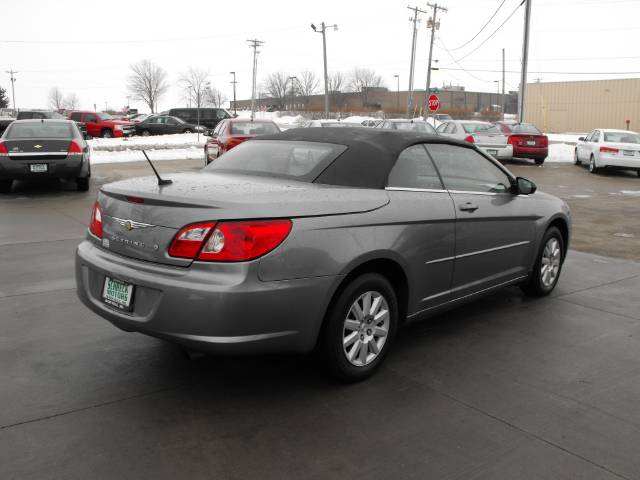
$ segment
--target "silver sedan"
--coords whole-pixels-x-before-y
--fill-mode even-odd
[[[161,182],[154,176],[125,180],[103,186],[95,203],[86,239],[78,246],[76,258],[77,293],[85,305],[125,331],[135,331],[180,343],[188,349],[220,353],[249,354],[278,351],[306,352],[318,348],[331,372],[348,381],[364,379],[377,369],[392,346],[398,326],[465,303],[509,285],[520,285],[527,295],[549,295],[558,282],[570,237],[569,207],[559,199],[538,191],[532,181],[518,177],[473,145],[433,135],[365,128],[293,129],[246,142],[229,151],[200,172],[173,174]]]
[[[505,134],[496,126],[488,122],[460,120],[450,120],[441,124],[437,129],[438,134],[444,136],[461,140],[474,144],[486,153],[499,160],[509,160],[513,158],[513,146],[509,142],[509,136]]]

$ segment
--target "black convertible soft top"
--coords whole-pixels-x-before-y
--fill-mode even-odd
[[[471,144],[452,139],[431,134],[422,134],[406,131],[360,128],[348,128],[299,128],[287,130],[279,134],[260,136],[259,140],[282,140],[316,142],[344,145],[348,148],[316,178],[313,182],[326,184],[368,188],[384,188],[391,170],[399,154],[406,148],[419,143],[445,143],[470,148],[475,148]]]

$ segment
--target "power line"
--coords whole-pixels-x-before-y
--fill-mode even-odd
[[[463,44],[457,47],[450,49],[453,51],[459,50],[467,45],[477,38],[482,32],[489,24],[497,14],[500,10],[506,1],[507,0],[502,0],[502,1],[494,12],[484,25],[481,28],[472,38]]]
[[[463,67],[453,56],[442,40],[441,37],[438,37],[438,41],[439,43],[447,53],[453,62],[457,65],[458,65],[459,69],[463,71],[476,80],[488,83],[493,83],[493,81],[486,80],[478,77],[473,74]],[[442,66],[441,69],[443,69]]]
[[[572,75],[625,75],[640,74],[640,71],[611,71],[605,72],[601,71],[599,72],[593,71],[587,72],[583,71],[579,72],[573,71],[531,71],[528,73],[545,74]],[[470,69],[447,67],[440,67],[440,70],[448,70],[469,72],[470,71],[477,72],[498,73],[503,70],[481,69]],[[520,73],[520,70],[506,70],[506,73]]]
[[[521,2],[497,28],[482,42],[475,48],[469,52],[465,55],[456,60],[454,63],[458,62],[466,58],[472,54],[480,48],[500,30],[512,17],[525,2],[527,0],[522,0]],[[453,64],[448,64],[451,65]]]

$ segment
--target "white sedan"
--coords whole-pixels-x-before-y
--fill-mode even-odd
[[[640,177],[640,134],[631,131],[607,129],[595,129],[586,137],[580,137],[576,145],[574,162],[577,166],[587,161],[590,173],[596,173],[601,169],[607,167],[634,170]]]

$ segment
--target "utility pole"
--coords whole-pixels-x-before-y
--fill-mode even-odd
[[[409,80],[408,92],[407,107],[407,115],[408,117],[413,109],[413,87],[415,64],[415,56],[417,40],[417,31],[418,13],[422,13],[426,14],[427,12],[419,9],[417,6],[413,7],[408,6],[406,7],[414,12],[412,20],[411,17],[409,20],[413,22],[413,30],[412,45],[410,65]]]
[[[502,87],[501,110],[501,120],[503,120],[504,122],[505,114],[505,60],[505,48],[502,48]]]
[[[237,85],[236,76],[236,72],[234,71],[229,73],[232,75],[233,75],[233,81],[231,82],[229,82],[233,84],[233,93],[234,111],[234,115],[237,115],[236,100],[236,83]]]
[[[294,84],[294,80],[298,79],[297,78],[296,76],[289,76],[288,79],[289,80],[291,81],[291,104],[290,102],[291,107],[290,110],[293,110],[295,98]],[[285,96],[286,94],[286,88],[285,90]]]
[[[256,91],[257,69],[257,56],[259,52],[258,47],[262,46],[265,42],[255,39],[247,40],[253,50],[253,64],[252,87],[251,110],[251,120],[253,120],[255,116],[255,107]]]
[[[531,7],[531,0],[525,0],[524,31],[522,55],[522,64],[520,85],[518,103],[518,120],[522,123],[525,119],[525,101],[526,93],[527,71],[528,66],[529,34]]]
[[[428,6],[433,8],[433,14],[426,25],[431,28],[431,33],[429,53],[428,61],[427,76],[425,92],[424,111],[424,118],[427,119],[428,105],[428,99],[430,92],[431,74],[432,66],[431,68],[434,39],[436,30],[439,30],[440,24],[437,20],[437,13],[439,9],[443,12],[447,12],[447,9],[436,4],[427,3]]]
[[[20,72],[10,70],[5,72],[10,75],[10,79],[12,87],[12,99],[13,109],[17,112],[16,102],[15,97],[15,87],[14,85],[16,80],[15,75],[16,74]]]
[[[315,24],[311,24],[311,28],[317,33],[321,33],[323,41],[323,48],[324,70],[324,84],[325,96],[324,100],[325,118],[329,118],[329,102],[328,79],[327,59],[326,38],[326,28],[332,28],[337,31],[338,29],[338,24],[330,25],[326,25],[324,21],[321,24],[321,28],[318,30]]]
[[[399,86],[400,82],[399,78],[399,74],[394,75],[397,81],[397,85],[396,106],[397,113],[401,113],[399,111],[400,104],[399,97],[399,91],[400,93]]]

